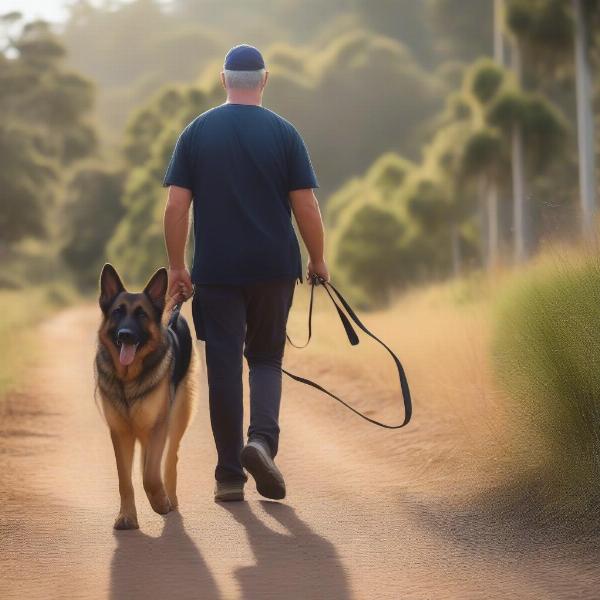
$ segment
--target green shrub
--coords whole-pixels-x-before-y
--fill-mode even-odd
[[[524,449],[540,445],[544,450],[544,464],[551,487],[566,491],[570,500],[577,502],[597,496],[600,479],[600,258],[588,259],[578,264],[546,264],[535,267],[521,275],[502,297],[497,308],[493,345],[494,367],[499,380],[514,402],[513,412],[527,434],[520,438]]]

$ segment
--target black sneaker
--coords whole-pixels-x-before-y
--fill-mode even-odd
[[[244,501],[244,482],[230,481],[232,482],[221,482],[217,481],[215,486],[214,497],[215,501],[217,502]]]
[[[284,498],[286,494],[285,482],[283,476],[272,459],[271,454],[266,443],[255,439],[248,442],[241,452],[241,462],[243,466],[255,479],[257,491],[263,496],[270,499],[279,500]]]

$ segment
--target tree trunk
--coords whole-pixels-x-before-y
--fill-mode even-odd
[[[490,270],[496,267],[498,262],[499,236],[498,207],[498,188],[495,182],[490,182],[486,193],[487,215],[488,224],[487,227],[488,243],[487,262],[487,266]]]
[[[456,278],[461,274],[462,268],[462,260],[460,248],[460,236],[457,224],[453,224],[451,231],[452,256],[453,264],[453,273]]]
[[[504,0],[494,0],[494,61],[501,66],[505,66],[504,39],[503,31],[505,15],[504,14]]]
[[[593,234],[596,208],[595,148],[594,119],[592,101],[590,67],[588,55],[589,44],[582,0],[573,0],[573,4],[576,24],[575,39],[575,52],[576,72],[579,170],[581,212],[582,226],[584,236],[589,237]]]
[[[524,155],[522,131],[520,124],[514,124],[512,132],[512,154],[511,158],[512,166],[513,196],[513,214],[514,256],[516,264],[522,262],[527,258],[529,248],[526,215],[527,213],[525,183]],[[519,85],[521,85],[521,55],[518,40],[512,39],[511,66]]]
[[[516,263],[521,263],[527,258],[528,248],[526,229],[526,203],[524,171],[523,145],[521,128],[518,124],[514,124],[512,134],[512,169],[513,191],[513,224],[514,246],[514,257]]]

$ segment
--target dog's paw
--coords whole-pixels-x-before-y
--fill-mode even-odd
[[[149,500],[153,510],[157,513],[162,515],[166,514],[172,510],[172,506],[166,493],[162,492],[149,496]]]
[[[115,521],[114,525],[114,529],[119,530],[139,529],[137,518],[138,517],[125,514],[119,514]]]

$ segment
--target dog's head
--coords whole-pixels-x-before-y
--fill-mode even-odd
[[[160,345],[162,337],[161,323],[168,283],[167,271],[163,268],[159,269],[150,279],[143,291],[139,293],[131,293],[126,290],[118,274],[112,265],[106,264],[103,268],[100,279],[100,293],[99,302],[103,315],[103,320],[99,333],[100,340],[110,352],[118,372],[140,371],[142,359],[155,350]],[[135,364],[139,365],[137,369],[133,368]]]

